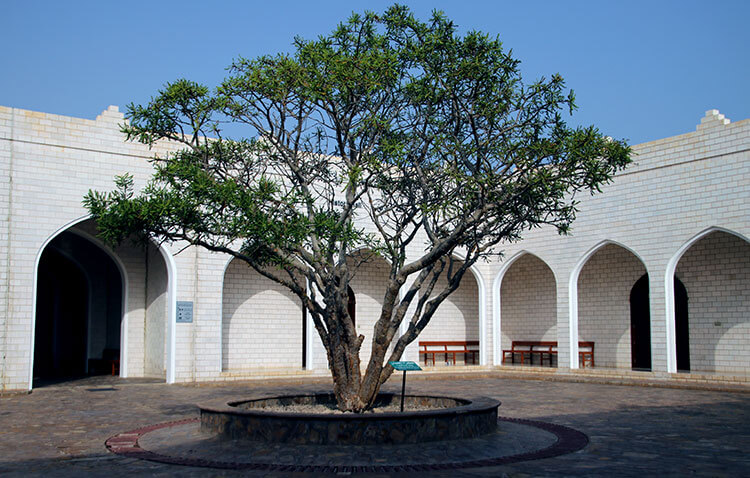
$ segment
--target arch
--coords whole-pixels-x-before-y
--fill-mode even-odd
[[[493,315],[492,319],[493,335],[493,365],[500,365],[502,362],[501,350],[502,352],[501,341],[501,287],[503,278],[511,266],[520,258],[527,254],[532,255],[544,261],[536,255],[526,250],[521,250],[514,254],[511,258],[504,262],[493,281]]]
[[[302,349],[301,353],[303,368],[306,370],[314,370],[314,340],[317,335],[314,323],[312,318],[305,307],[301,304],[302,332]],[[218,351],[219,359],[219,371],[223,370],[224,359],[223,332],[223,326],[225,319],[223,299],[226,273],[229,266],[235,259],[242,260],[227,254],[227,258],[222,267],[220,290],[220,295],[222,302],[220,309],[220,322],[221,326]],[[306,289],[309,291],[311,286],[309,279],[305,278]]]
[[[122,287],[122,302],[120,336],[120,376],[124,378],[129,376],[128,363],[128,316],[127,311],[129,283],[127,273],[127,268],[117,254],[96,237],[82,230],[73,228],[93,218],[91,215],[84,215],[70,221],[59,227],[44,240],[38,249],[35,257],[32,284],[32,316],[29,341],[30,358],[29,363],[28,390],[32,390],[33,384],[35,332],[36,324],[38,271],[41,258],[44,251],[51,242],[63,232],[67,231],[77,235],[91,242],[110,258],[115,264],[120,276]],[[176,317],[176,266],[174,260],[163,244],[158,244],[151,240],[164,259],[168,277],[167,294],[168,311],[167,316],[167,327],[168,341],[166,367],[166,383],[175,383],[175,336],[174,325]]]
[[[120,377],[124,378],[128,377],[128,337],[127,330],[128,318],[126,313],[128,297],[128,287],[129,285],[125,266],[120,257],[116,254],[100,240],[96,237],[89,234],[82,230],[73,227],[91,218],[89,216],[66,229],[57,233],[50,241],[62,232],[66,231],[79,236],[93,243],[101,249],[108,257],[114,261],[120,274],[122,289],[121,319],[120,334],[121,339],[120,356]],[[43,251],[46,246],[41,249]]]
[[[578,332],[579,328],[578,283],[580,273],[585,265],[594,254],[607,245],[614,245],[622,248],[628,251],[632,254],[645,266],[645,262],[639,254],[629,247],[614,240],[606,239],[599,242],[589,249],[578,261],[570,273],[568,288],[569,318],[569,336],[570,358],[570,369],[578,369],[580,365],[579,360],[578,348],[579,336]]]
[[[486,365],[487,348],[486,331],[485,283],[481,273],[473,263],[468,269],[473,277],[472,283],[464,273],[458,288],[442,302],[426,327],[420,334],[420,339],[429,340],[476,340],[479,344],[479,365]],[[433,291],[436,295],[447,283],[444,274],[441,274],[438,284]],[[413,348],[407,352],[418,360],[420,355],[416,348],[417,342],[412,342]],[[401,322],[400,333],[404,334],[408,329],[409,321],[405,319]],[[409,286],[405,283],[398,296],[402,299]],[[452,253],[451,259],[463,263],[462,257]],[[476,300],[472,297],[476,290]],[[419,298],[420,291],[415,299]]]
[[[538,255],[527,250],[522,250],[517,252],[509,259],[504,262],[501,268],[496,274],[493,285],[493,320],[494,338],[493,343],[494,353],[493,357],[495,366],[502,364],[502,347],[503,315],[502,311],[503,305],[502,293],[503,285],[507,277],[508,272],[521,260],[528,256],[533,258],[541,263],[551,276],[554,287],[553,298],[554,305],[551,308],[555,317],[554,324],[555,330],[557,326],[557,282],[556,275],[554,271],[545,260]]]
[[[667,363],[667,373],[677,373],[676,329],[675,328],[676,316],[674,278],[677,266],[683,255],[697,242],[712,233],[717,232],[721,232],[733,235],[743,240],[747,243],[750,243],[750,239],[741,234],[726,228],[718,226],[712,226],[707,228],[695,235],[683,244],[675,253],[667,264],[664,278],[665,302],[665,320]]]

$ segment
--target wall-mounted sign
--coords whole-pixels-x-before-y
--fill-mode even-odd
[[[176,322],[179,323],[193,323],[193,301],[177,301]]]

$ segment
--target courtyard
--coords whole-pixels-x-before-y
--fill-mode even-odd
[[[459,376],[450,374],[410,376],[407,392],[459,396],[489,396],[501,401],[499,416],[532,420],[570,427],[587,435],[589,442],[582,450],[552,458],[529,460],[506,465],[429,471],[429,476],[453,477],[518,476],[744,476],[750,468],[750,393],[738,392],[536,380],[484,370]],[[105,441],[114,435],[148,425],[198,417],[196,404],[214,398],[324,390],[330,388],[329,379],[264,380],[216,384],[169,385],[149,379],[126,379],[104,376],[38,387],[30,394],[0,398],[0,475],[7,476],[279,476],[313,476],[321,474],[280,470],[229,470],[165,464],[116,455],[106,450]],[[330,476],[412,476],[418,474],[390,469],[382,473],[357,473],[338,468],[330,470]],[[400,380],[392,380],[383,389],[396,392],[400,389]],[[430,461],[430,444],[423,444],[423,461]],[[386,447],[378,462],[389,465]],[[286,462],[294,462],[295,456],[286,456]],[[346,456],[331,457],[345,462]]]

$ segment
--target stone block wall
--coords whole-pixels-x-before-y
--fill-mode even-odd
[[[222,319],[222,369],[226,371],[249,370],[267,368],[302,368],[302,310],[298,298],[289,290],[254,271],[245,263],[235,258],[228,266],[225,274]]]
[[[634,146],[634,163],[596,196],[581,195],[578,216],[570,235],[561,238],[550,226],[527,231],[522,242],[505,245],[504,258],[478,267],[487,288],[478,307],[473,299],[472,278],[468,274],[460,291],[444,307],[433,326],[436,333],[448,316],[487,314],[477,332],[464,324],[465,335],[477,334],[489,354],[489,363],[500,364],[500,348],[510,346],[510,340],[536,337],[560,342],[559,367],[575,366],[571,344],[595,335],[598,366],[623,367],[625,337],[615,343],[610,321],[594,318],[623,316],[599,303],[589,276],[599,259],[594,253],[604,244],[617,243],[634,252],[649,273],[653,369],[658,373],[670,370],[669,300],[665,287],[682,248],[706,231],[729,231],[738,237],[727,262],[721,257],[693,260],[700,249],[688,250],[676,269],[690,295],[692,369],[726,371],[747,369],[747,305],[742,291],[749,289],[743,268],[748,254],[746,245],[750,229],[750,120],[731,122],[716,110],[709,110],[694,132]],[[37,262],[46,243],[62,231],[88,218],[80,200],[89,189],[112,190],[114,175],[130,172],[139,189],[152,174],[149,158],[174,150],[175,146],[163,142],[151,150],[140,144],[125,142],[118,125],[125,119],[116,107],[110,107],[93,121],[0,106],[0,322],[0,390],[29,389],[33,354],[35,279]],[[184,245],[166,245],[149,259],[162,255],[161,278],[148,289],[149,266],[143,251],[124,245],[113,251],[125,273],[127,284],[122,346],[126,350],[123,370],[130,376],[141,376],[161,362],[162,352],[148,352],[162,347],[167,381],[217,380],[222,374],[224,256],[190,248],[176,254]],[[372,324],[379,313],[387,267],[368,264],[351,284],[357,295],[357,328],[368,337],[363,346],[363,359],[369,356]],[[194,323],[174,324],[175,300],[194,302]],[[548,273],[523,277],[519,268],[535,256],[550,268]],[[328,365],[314,329],[307,330],[313,341],[313,366],[322,370]],[[301,338],[291,337],[289,358],[292,368],[301,366]],[[301,313],[288,322],[301,334]],[[606,343],[614,359],[602,358]],[[450,334],[455,336],[462,327],[454,322]],[[159,358],[146,367],[146,355]],[[507,268],[521,254],[532,254]],[[419,254],[419,244],[414,244],[412,254]]]

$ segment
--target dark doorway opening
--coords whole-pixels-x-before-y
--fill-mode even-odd
[[[34,387],[95,374],[112,374],[119,362],[120,348],[120,325],[122,314],[122,282],[119,270],[113,260],[95,244],[74,233],[63,232],[49,243],[42,253],[37,272],[37,282],[33,382]]]
[[[683,283],[675,276],[674,281],[675,326],[676,354],[676,363],[678,372],[690,372],[690,367],[689,327],[688,306],[688,298],[687,291]]]
[[[644,274],[634,285],[630,294],[631,324],[631,358],[633,370],[650,371],[651,367],[650,313],[649,292],[649,283],[648,274]]]
[[[355,328],[356,328],[356,298],[354,293],[351,287],[347,286],[348,298],[348,303],[347,307],[349,315]]]
[[[303,303],[302,308],[302,368],[306,369],[308,365],[307,362],[307,309]]]
[[[69,377],[80,377],[86,375],[86,344],[88,316],[88,281],[80,268],[54,248],[49,247],[43,252],[38,271],[37,306],[35,333],[34,364],[34,379],[53,380]]]

